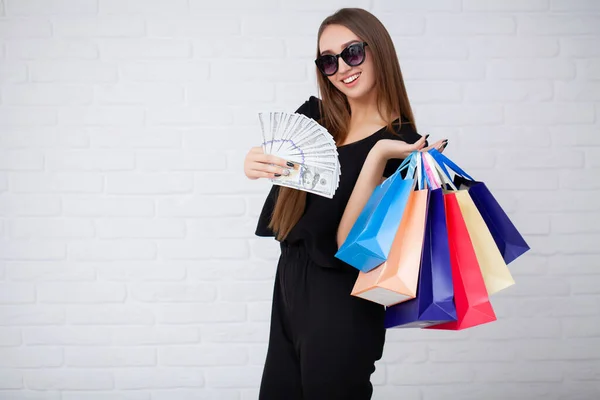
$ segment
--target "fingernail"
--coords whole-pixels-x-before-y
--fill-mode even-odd
[[[275,177],[279,177],[282,175],[280,174],[274,174]]]
[[[286,164],[288,165],[286,166],[293,167],[294,167],[294,164],[293,163],[288,161]]]
[[[425,139],[426,139],[430,136],[428,133],[426,136],[425,134]]]

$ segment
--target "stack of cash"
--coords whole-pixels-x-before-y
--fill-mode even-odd
[[[329,198],[332,198],[339,185],[339,181],[341,173],[336,145],[331,134],[322,126],[312,119],[297,113],[275,112],[258,113],[263,137],[262,147],[265,154],[272,154],[291,162],[295,165],[290,168],[289,174],[271,179],[274,184],[294,188]]]

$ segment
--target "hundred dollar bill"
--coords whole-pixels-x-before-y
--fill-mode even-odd
[[[282,140],[279,146],[274,150],[277,154],[282,150],[284,143],[286,146],[293,145],[297,146],[296,142],[303,137],[305,131],[309,128],[311,121],[307,119],[302,115],[295,115],[288,115],[283,122],[284,126],[283,130],[278,138]]]
[[[339,183],[339,166],[333,169],[317,166],[305,164],[295,164],[294,168],[290,169],[290,175],[270,179],[273,183],[279,185],[297,189],[323,196],[325,197],[332,198]]]
[[[305,156],[301,157],[297,156],[284,157],[285,161],[290,161],[294,163],[302,164],[311,166],[318,167],[330,170],[335,170],[337,164],[333,161],[330,160],[330,158],[322,157]]]

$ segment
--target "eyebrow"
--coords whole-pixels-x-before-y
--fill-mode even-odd
[[[356,42],[360,42],[360,40],[359,39],[355,39],[350,41],[349,41],[345,43],[342,45],[342,49],[346,48],[349,45]],[[329,50],[324,50],[326,51],[323,51],[319,54],[324,55],[326,53],[332,53],[333,55],[333,51]]]

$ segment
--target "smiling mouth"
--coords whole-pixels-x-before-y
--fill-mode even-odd
[[[353,82],[362,74],[359,72],[355,74],[354,74],[343,80],[342,81],[343,83],[348,84]]]

